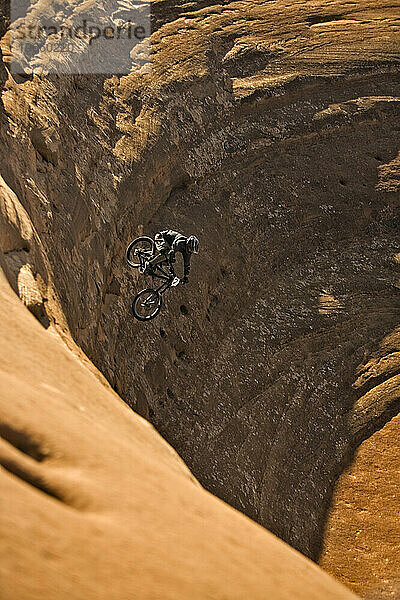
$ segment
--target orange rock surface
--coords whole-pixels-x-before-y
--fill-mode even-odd
[[[316,566],[269,533],[202,489],[173,450],[146,421],[134,414],[105,383],[100,381],[67,350],[57,336],[45,332],[19,301],[0,275],[0,298],[2,310],[0,346],[2,358],[0,368],[0,498],[0,587],[2,600],[76,599],[99,600],[215,598],[264,598],[282,599],[304,598],[350,600],[355,597]]]

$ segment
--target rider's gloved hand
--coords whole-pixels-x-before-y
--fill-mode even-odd
[[[181,279],[181,283],[183,284],[187,284],[188,282],[188,278],[189,277],[185,276]]]

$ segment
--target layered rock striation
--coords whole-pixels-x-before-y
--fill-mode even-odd
[[[2,178],[2,222],[8,233],[0,238],[9,282],[44,326],[56,330],[83,361],[82,349],[131,408],[153,423],[205,487],[316,561],[321,556],[328,569],[361,592],[394,578],[391,560],[399,548],[381,544],[382,532],[394,529],[396,516],[384,500],[392,480],[373,488],[378,502],[369,517],[369,546],[363,545],[350,529],[369,499],[370,488],[358,488],[339,540],[332,524],[344,496],[353,492],[346,474],[361,443],[379,453],[376,435],[399,411],[399,154],[398,33],[395,7],[389,2],[277,2],[192,3],[184,6],[161,0],[152,4],[151,68],[125,76],[59,76],[15,78],[7,71],[7,34],[3,38],[1,149]],[[192,266],[191,285],[171,293],[159,318],[147,325],[133,321],[129,302],[143,284],[123,263],[126,244],[141,232],[152,234],[167,226],[198,235],[202,251]],[[349,577],[335,554],[343,549],[357,551],[360,566]],[[380,562],[373,581],[362,575]],[[379,520],[376,506],[381,506],[386,518]],[[371,560],[370,548],[380,547]]]

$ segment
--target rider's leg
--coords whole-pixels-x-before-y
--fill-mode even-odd
[[[147,261],[146,266],[151,266],[153,267],[161,263],[166,261],[166,259],[165,255],[161,254],[159,254],[154,257],[151,260]]]
[[[159,264],[164,262],[168,264],[170,273],[173,277],[175,274],[174,269],[172,263],[168,258],[171,248],[169,244],[165,240],[161,234],[157,233],[155,236],[155,247],[159,254],[148,262],[147,264],[151,266],[155,266]]]
[[[153,268],[160,264],[164,263],[168,263],[168,260],[165,254],[161,253],[159,254],[148,261],[146,261],[144,272],[144,274],[149,274],[149,272],[151,272]],[[169,265],[171,274],[174,275],[174,271],[173,270],[172,265]]]

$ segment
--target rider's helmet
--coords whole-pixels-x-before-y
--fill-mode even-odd
[[[199,242],[197,237],[193,235],[192,235],[187,238],[186,245],[187,250],[191,253],[193,253],[198,254]]]

